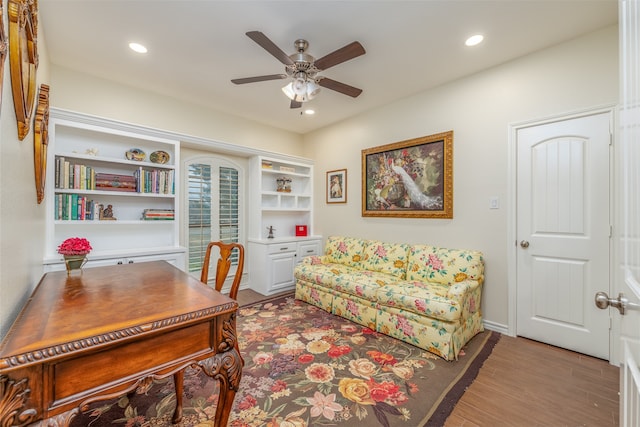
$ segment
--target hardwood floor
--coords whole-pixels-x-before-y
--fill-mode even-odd
[[[500,426],[521,427],[580,426],[618,426],[619,398],[618,391],[619,369],[605,361],[523,338],[503,336],[481,369],[476,379],[465,393],[446,422],[446,427]]]
[[[527,339],[502,336],[492,353],[481,369],[476,379],[467,390],[446,422],[445,427],[502,427],[560,427],[585,426],[602,427],[618,425],[619,405],[618,387],[619,379],[619,368],[611,365],[606,361],[594,358]],[[241,306],[265,297],[250,290],[241,290],[237,297]]]

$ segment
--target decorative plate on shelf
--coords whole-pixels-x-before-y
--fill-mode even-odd
[[[129,160],[139,161],[143,161],[146,157],[146,153],[142,150],[138,148],[133,148],[131,149],[125,153],[126,158]]]
[[[160,151],[155,151],[151,153],[150,157],[150,161],[153,163],[164,164],[168,163],[170,159],[170,155],[167,152],[159,150]]]

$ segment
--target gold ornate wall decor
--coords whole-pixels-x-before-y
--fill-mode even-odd
[[[36,71],[38,66],[37,39],[38,22],[37,17],[37,0],[8,0],[9,33],[9,58],[11,74],[11,82],[18,129],[18,137],[22,141],[28,133],[30,128],[30,119],[32,114],[36,88]]]
[[[4,24],[4,14],[3,5],[0,0],[0,112],[1,114],[2,98],[2,93],[4,70],[4,66],[5,60],[8,50],[8,45],[5,33]]]
[[[39,98],[34,121],[34,160],[35,182],[37,197],[37,203],[40,204],[44,198],[44,193],[46,177],[47,150],[48,144],[49,97],[49,85],[42,84],[40,87]]]

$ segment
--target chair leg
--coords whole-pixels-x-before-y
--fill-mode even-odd
[[[172,421],[175,425],[181,421],[183,413],[183,404],[184,372],[184,368],[174,374],[174,384],[176,396],[176,407],[173,416]]]

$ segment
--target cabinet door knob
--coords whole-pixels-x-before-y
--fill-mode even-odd
[[[133,260],[129,260],[128,262],[129,264],[133,264],[135,262]]]
[[[122,265],[124,263],[122,261],[118,261],[117,263],[118,265]]]

